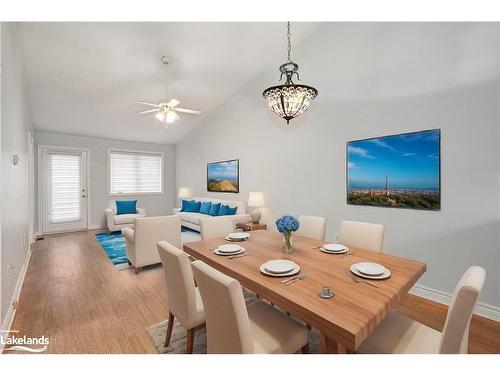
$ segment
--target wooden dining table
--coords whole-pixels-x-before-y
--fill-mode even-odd
[[[184,244],[184,251],[227,275],[236,279],[245,287],[257,294],[261,299],[265,299],[320,331],[320,353],[343,353],[356,350],[365,339],[394,308],[426,270],[425,263],[388,254],[351,248],[352,255],[342,257],[337,254],[328,254],[321,251],[318,247],[326,242],[295,235],[293,242],[293,252],[286,254],[281,249],[281,235],[276,232],[260,230],[251,232],[248,240],[238,244],[245,248],[247,256],[232,259],[217,255],[212,251],[218,246],[229,242],[223,237],[208,239]],[[283,278],[270,276],[261,273],[259,268],[263,263],[273,259],[290,259],[299,265],[301,274],[306,273],[306,277],[287,286],[281,282]],[[362,282],[357,283],[351,278],[350,265],[363,261],[376,262],[390,270],[392,276],[383,280],[368,280],[372,285]],[[329,299],[323,299],[318,295],[322,287],[330,287],[336,295]]]

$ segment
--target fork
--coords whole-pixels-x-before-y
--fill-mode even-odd
[[[351,273],[350,272],[351,279],[356,283],[365,283],[373,287],[378,288],[378,286],[365,280],[360,279]]]
[[[228,259],[235,259],[246,256],[251,255],[246,253],[245,254],[235,255],[233,255],[227,258]]]
[[[299,280],[303,280],[308,274],[309,273],[305,273],[285,283],[286,286],[288,286]]]
[[[340,255],[341,258],[343,258],[350,255],[354,254],[354,252],[353,252],[347,251],[349,252]]]

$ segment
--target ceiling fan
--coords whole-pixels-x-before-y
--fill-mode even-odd
[[[165,125],[170,124],[181,118],[178,113],[185,113],[189,114],[200,115],[201,111],[197,110],[178,107],[181,102],[174,98],[169,101],[165,100],[161,101],[157,104],[139,100],[136,100],[136,103],[149,106],[155,108],[143,110],[138,113],[143,114],[151,114],[155,113],[155,117]],[[164,56],[162,56],[161,61],[166,70],[167,65],[169,64],[169,60]],[[165,79],[165,98],[168,98],[167,83]]]

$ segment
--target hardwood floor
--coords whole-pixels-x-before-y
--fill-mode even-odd
[[[132,269],[118,271],[109,261],[106,255],[94,238],[95,232],[82,232],[66,235],[46,236],[44,240],[37,242],[34,247],[12,328],[19,331],[19,335],[39,336],[44,335],[51,340],[47,353],[157,353],[145,328],[168,318],[168,313],[163,271],[161,267],[148,268],[136,275]]]
[[[135,275],[132,269],[117,271],[94,238],[95,231],[48,236],[35,244],[13,324],[11,329],[20,331],[17,335],[38,336],[44,335],[51,340],[47,353],[157,353],[145,328],[168,318],[168,311],[163,272],[160,266],[150,267]],[[471,323],[469,349],[471,353],[500,353],[500,324],[475,315]],[[447,309],[444,305],[409,295],[401,304],[400,311],[413,318],[435,329],[442,330]]]

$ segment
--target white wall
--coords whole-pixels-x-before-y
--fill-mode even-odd
[[[138,206],[146,209],[149,216],[172,215],[172,210],[175,205],[174,178],[174,146],[115,140],[35,131],[35,141],[37,145],[44,145],[83,148],[90,149],[91,182],[89,186],[91,190],[91,210],[90,227],[105,227],[104,209],[108,207],[108,202],[118,198],[109,196],[108,154],[108,148],[114,148],[141,151],[164,152],[164,194],[158,195],[148,195],[128,196],[122,199],[138,199]]]
[[[267,204],[264,220],[273,228],[276,217],[285,213],[322,215],[328,217],[327,238],[333,240],[341,219],[347,219],[383,223],[386,227],[385,252],[427,262],[428,270],[418,283],[449,294],[466,268],[474,264],[483,266],[489,272],[480,300],[494,306],[500,306],[499,295],[499,201],[499,161],[498,24],[367,24],[347,23],[343,24],[326,24],[292,51],[292,58],[299,64],[302,82],[318,87],[319,96],[305,117],[292,121],[292,129],[285,129],[268,109],[261,95],[263,89],[276,83],[279,76],[277,68],[284,61],[277,61],[266,73],[227,102],[194,133],[188,136],[176,146],[176,185],[193,187],[195,194],[218,197],[222,194],[206,193],[206,162],[240,158],[240,195],[223,194],[229,198],[248,200],[248,191],[265,191]],[[440,212],[352,206],[346,204],[345,150],[347,141],[432,128],[441,128],[441,169],[442,203]]]
[[[28,132],[32,130],[32,125],[28,107],[21,49],[18,37],[17,24],[2,23],[1,62],[2,75],[1,84],[1,174],[1,266],[1,322],[5,321],[17,282],[26,262],[29,246],[28,233],[30,220],[28,207],[29,203],[28,170]],[[13,165],[12,158],[14,154],[18,155],[19,161],[18,165]]]

